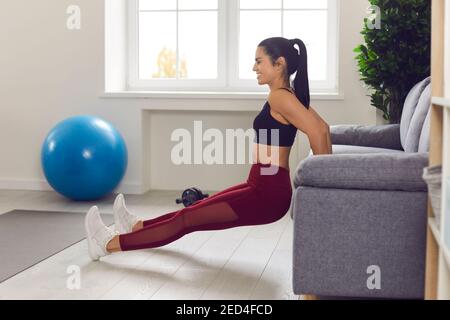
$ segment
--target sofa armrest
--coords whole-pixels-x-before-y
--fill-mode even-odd
[[[332,144],[343,145],[350,145],[372,147],[384,148],[398,150],[403,150],[400,138],[400,124],[387,124],[385,125],[372,125],[368,126],[360,125],[336,125],[330,126],[330,129]]]
[[[388,190],[415,191],[427,191],[427,186],[425,182],[422,178],[423,170],[428,164],[428,153],[376,153],[374,154],[349,154],[321,155],[311,156],[301,161],[295,175],[294,182],[294,187],[303,186],[308,186],[326,188],[353,189]]]

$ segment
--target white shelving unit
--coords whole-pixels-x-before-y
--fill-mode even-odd
[[[441,207],[440,220],[437,224],[436,217],[432,216],[428,218],[428,225],[430,229],[437,247],[437,252],[435,262],[436,276],[435,291],[434,295],[428,298],[443,299],[450,299],[450,100],[442,97],[433,97],[432,102],[433,107],[442,110],[438,111],[442,114],[442,176]]]
[[[432,38],[431,63],[432,93],[430,141],[430,166],[442,164],[441,204],[440,221],[436,221],[436,216],[429,204],[428,209],[427,259],[426,264],[426,282],[425,295],[427,299],[450,299],[450,49],[450,0],[432,0]]]

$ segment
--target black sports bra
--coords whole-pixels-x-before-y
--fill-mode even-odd
[[[274,118],[270,113],[270,106],[267,100],[261,111],[255,118],[253,124],[253,128],[255,131],[255,135],[254,142],[259,144],[281,146],[292,146],[295,140],[297,129],[294,125],[291,124],[287,125],[280,122]],[[281,88],[287,90],[291,92],[288,88]]]

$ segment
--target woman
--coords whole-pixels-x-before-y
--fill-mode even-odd
[[[274,222],[282,218],[290,208],[292,193],[289,171],[289,155],[298,129],[307,135],[314,155],[331,153],[331,142],[328,124],[320,117],[310,105],[310,98],[307,68],[307,52],[304,43],[298,39],[289,40],[281,37],[274,37],[262,41],[257,47],[253,71],[257,73],[258,84],[262,85],[267,84],[270,89],[268,100],[254,121],[253,126],[256,134],[253,149],[253,164],[246,182],[231,187],[180,210],[171,212],[151,220],[143,221],[129,212],[125,205],[123,195],[118,195],[114,204],[115,231],[105,226],[102,221],[96,206],[92,207],[86,216],[85,223],[90,257],[94,260],[113,252],[159,247],[174,241],[191,232],[203,230],[217,230],[241,226],[266,224]],[[290,75],[297,73],[293,82],[293,89],[290,85]],[[300,47],[298,52],[294,45]]]

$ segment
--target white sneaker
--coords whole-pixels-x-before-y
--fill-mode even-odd
[[[136,216],[129,212],[125,205],[125,202],[123,194],[119,194],[116,198],[114,203],[113,212],[114,212],[115,230],[122,234],[132,232],[133,227],[140,219]]]
[[[99,260],[100,257],[110,254],[107,250],[106,247],[108,243],[115,236],[119,234],[113,230],[105,225],[102,220],[97,206],[92,206],[89,210],[85,218],[85,227],[88,245],[89,254],[92,260],[95,261]]]

